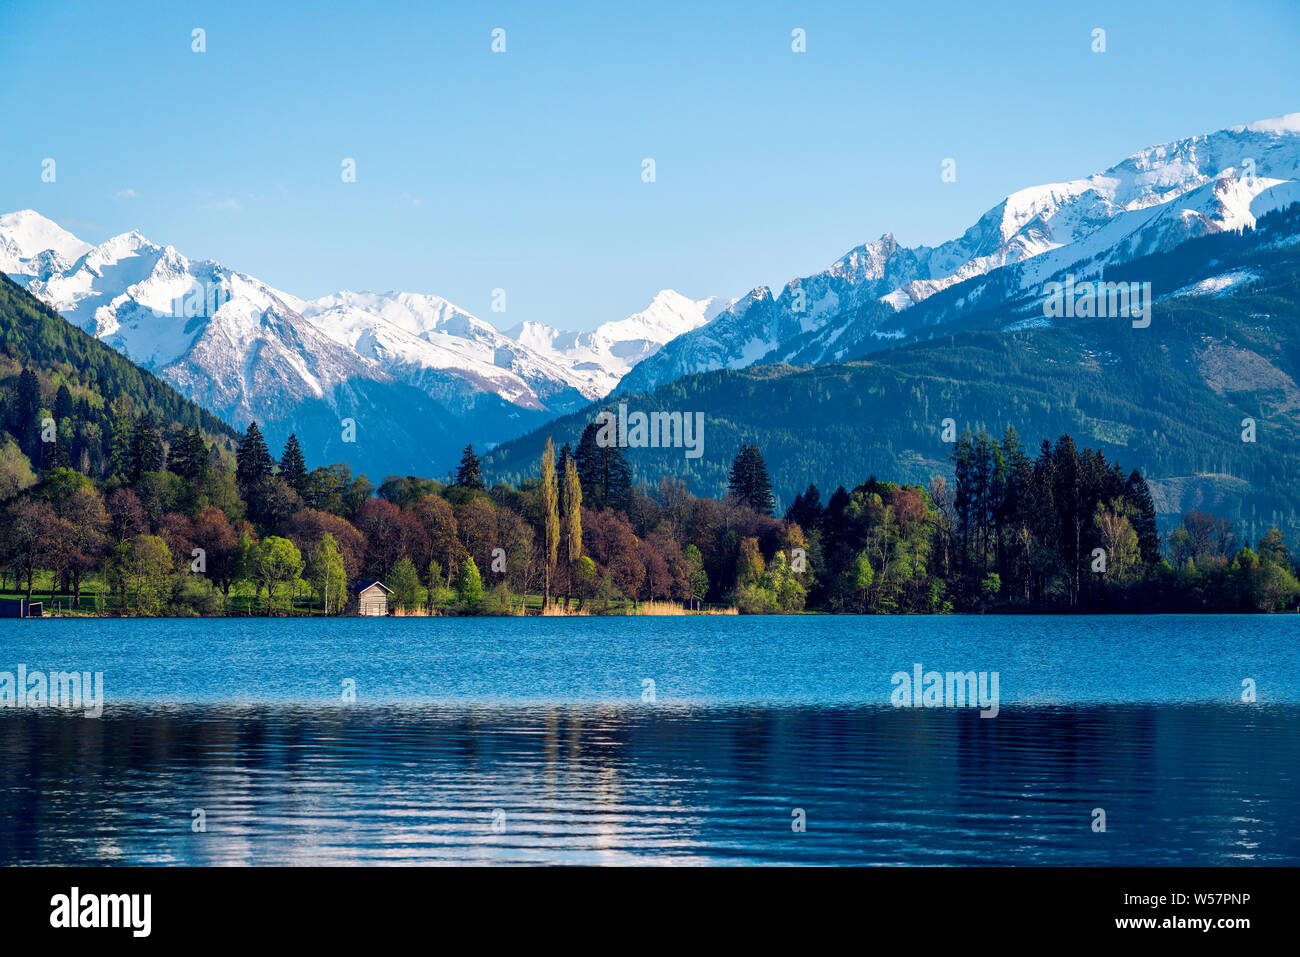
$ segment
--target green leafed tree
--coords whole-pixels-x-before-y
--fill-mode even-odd
[[[326,533],[307,548],[305,576],[327,615],[339,614],[348,602],[346,568],[340,548],[332,534]]]
[[[859,609],[865,612],[868,606],[868,598],[870,590],[875,578],[875,573],[868,555],[865,550],[856,555],[850,571],[850,584],[853,591],[858,595]]]
[[[401,610],[411,610],[418,607],[420,600],[420,583],[418,573],[414,564],[410,558],[403,556],[393,567],[387,578],[387,583],[392,591],[392,600]]]
[[[259,589],[266,588],[268,609],[287,613],[289,606],[284,587],[299,578],[305,566],[300,551],[290,539],[274,536],[269,536],[255,547],[252,561],[253,577]]]
[[[558,492],[555,474],[555,452],[553,442],[548,437],[541,461],[540,492],[542,511],[544,551],[543,555],[544,605],[550,605],[551,581],[558,557],[560,534],[560,521],[558,511]]]
[[[741,540],[736,565],[736,586],[740,587],[757,583],[765,573],[765,564],[756,538],[750,537]]]
[[[568,590],[565,597],[565,607],[567,608],[573,586],[573,567],[582,554],[582,537],[581,514],[582,492],[576,464],[571,456],[566,456],[562,473],[563,534],[567,574],[566,579]]]
[[[455,588],[459,602],[463,611],[470,614],[476,613],[483,604],[483,588],[481,576],[476,564],[472,558],[466,558],[462,563],[458,571],[455,582]]]
[[[133,615],[150,616],[163,614],[175,574],[173,559],[166,543],[160,536],[139,535],[118,545],[108,560],[106,574],[109,584],[120,596],[124,609]]]
[[[684,550],[683,554],[687,564],[686,575],[689,592],[695,608],[707,597],[708,589],[708,577],[704,565],[704,560],[700,549],[694,544],[689,544]]]

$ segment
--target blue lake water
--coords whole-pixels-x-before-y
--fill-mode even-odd
[[[1122,617],[891,617],[0,621],[0,670],[102,672],[105,706],[99,719],[51,708],[0,709],[0,864],[296,863],[1300,864],[1300,616]],[[922,671],[998,673],[998,714],[986,719],[976,707],[895,708],[893,675]],[[1106,831],[1094,831],[1095,809],[1105,810]],[[1257,700],[1242,701],[1247,679]]]

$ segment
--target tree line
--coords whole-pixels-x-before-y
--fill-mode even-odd
[[[1030,455],[1016,434],[965,433],[952,447],[952,480],[939,476],[925,486],[869,479],[850,490],[839,486],[826,501],[812,483],[776,518],[769,471],[757,444],[743,443],[733,460],[725,498],[696,497],[682,479],[664,478],[654,487],[634,485],[622,449],[597,444],[593,425],[574,449],[546,444],[533,476],[513,484],[486,484],[480,457],[468,446],[454,475],[443,480],[393,475],[377,487],[342,463],[311,468],[295,435],[274,456],[255,421],[240,436],[233,463],[195,425],[166,434],[147,412],[119,423],[101,474],[93,478],[70,461],[47,458],[36,482],[1,493],[0,589],[34,597],[39,578],[50,598],[78,610],[128,614],[339,614],[357,583],[384,581],[395,607],[407,613],[562,613],[636,610],[649,601],[671,603],[686,611],[716,604],[748,612],[938,613],[956,611],[1272,611],[1292,608],[1300,597],[1295,562],[1276,528],[1251,547],[1228,520],[1192,511],[1167,536],[1159,534],[1152,496],[1142,476],[1063,436]],[[94,581],[93,608],[83,599]]]

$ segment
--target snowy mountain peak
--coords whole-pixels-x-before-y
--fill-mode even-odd
[[[854,248],[820,274],[790,280],[774,305],[756,289],[702,329],[685,334],[630,372],[619,388],[639,392],[687,374],[719,368],[739,368],[757,361],[831,362],[846,355],[845,342],[874,334],[869,330],[845,334],[855,322],[884,322],[864,317],[905,310],[952,286],[1015,266],[1017,283],[1033,284],[1074,262],[1119,263],[1210,233],[1252,226],[1260,215],[1300,198],[1300,112],[1141,149],[1107,170],[1078,179],[1044,184],[1015,191],[987,212],[961,236],[937,246],[902,247],[887,233],[877,241]],[[981,296],[975,291],[965,298],[972,309]],[[882,339],[898,339],[903,333],[890,330]],[[997,296],[1006,291],[992,283]]]
[[[175,384],[183,393],[239,425],[251,417],[277,423],[308,403],[329,406],[372,386],[408,388],[406,401],[421,393],[453,416],[473,417],[480,406],[487,407],[499,430],[525,410],[531,414],[560,414],[608,391],[630,367],[674,337],[708,321],[731,302],[712,298],[696,301],[669,289],[660,290],[645,310],[587,333],[560,333],[535,323],[523,323],[513,337],[437,295],[392,291],[382,293],[345,291],[305,301],[212,261],[191,261],[170,245],[162,246],[133,229],[91,246],[31,209],[0,215],[0,267],[74,323]],[[491,432],[480,437],[487,443],[507,436]]]
[[[1253,122],[1241,127],[1233,127],[1231,132],[1240,132],[1244,131],[1281,134],[1288,133],[1300,133],[1300,112],[1295,112],[1277,117]]]
[[[11,213],[0,215],[0,270],[9,273],[21,273],[23,261],[34,259],[47,251],[53,251],[63,262],[73,262],[93,247],[30,208]]]
[[[716,297],[694,300],[672,289],[660,289],[646,308],[623,319],[604,323],[591,332],[565,332],[539,323],[523,322],[511,328],[506,334],[528,348],[567,368],[574,386],[586,397],[592,399],[606,395],[629,370],[677,337],[705,325],[733,304],[733,300]]]
[[[303,314],[311,318],[321,317],[321,322],[331,322],[336,318],[350,316],[364,324],[366,316],[383,321],[411,335],[426,339],[439,334],[485,338],[492,338],[495,328],[437,295],[391,291],[384,293],[342,291],[304,304]]]

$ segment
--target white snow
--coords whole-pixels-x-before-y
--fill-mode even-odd
[[[842,352],[840,343],[862,307],[872,298],[902,313],[940,291],[1013,264],[1021,264],[1018,273],[998,273],[1020,283],[1019,293],[1036,293],[1047,278],[1073,266],[1089,271],[1168,249],[1186,240],[1216,232],[1253,227],[1260,216],[1300,199],[1300,112],[1143,149],[1107,170],[1086,177],[1020,189],[987,212],[961,236],[935,247],[901,247],[890,233],[850,251],[822,273],[790,281],[783,292],[780,316],[742,300],[707,327],[681,336],[630,373],[623,387],[640,391],[693,372],[740,365],[763,358],[755,343],[775,343],[774,350],[803,362],[829,361]],[[992,280],[987,286],[972,283],[972,292],[948,310],[954,316],[980,302],[983,288],[1000,297],[1004,291]],[[794,313],[787,295],[794,287],[803,290],[809,309]]]
[[[705,325],[733,304],[734,300],[715,297],[693,300],[669,288],[658,292],[645,309],[624,319],[607,322],[586,333],[565,332],[537,323],[523,322],[508,332],[516,341],[565,368],[570,382],[590,399],[605,396],[630,369],[676,337]]]
[[[587,333],[562,333],[528,322],[515,339],[439,296],[404,292],[341,292],[309,302],[213,262],[189,260],[172,247],[155,244],[134,230],[92,246],[32,210],[0,215],[0,268],[75,324],[177,385],[184,394],[233,419],[290,411],[296,402],[329,397],[334,388],[355,380],[407,382],[437,399],[462,407],[477,395],[494,394],[522,408],[564,410],[607,393],[630,367],[676,336],[706,322],[731,303],[728,299],[691,300],[671,290],[662,290],[645,310]],[[220,291],[220,301],[195,313],[177,306],[196,294],[201,301],[212,287]]]
[[[1181,288],[1169,294],[1168,298],[1207,296],[1220,296],[1243,284],[1255,281],[1260,278],[1259,274],[1251,270],[1242,269],[1207,278],[1196,283]]]
[[[31,260],[46,250],[52,250],[66,263],[70,263],[89,251],[92,247],[52,221],[29,209],[0,215],[0,270],[7,273],[26,274],[23,265],[25,260]]]

